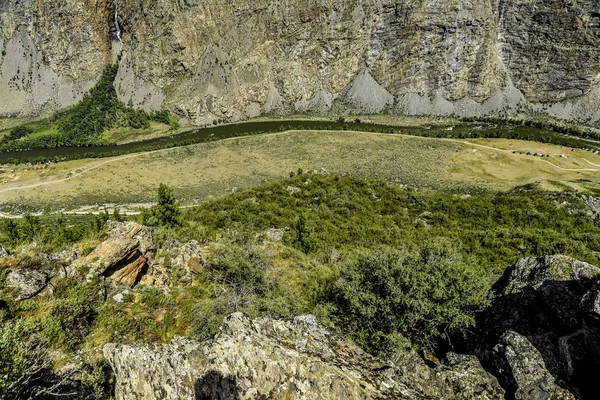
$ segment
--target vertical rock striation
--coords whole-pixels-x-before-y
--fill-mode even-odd
[[[0,0],[0,100],[0,115],[31,115],[74,104],[97,77],[105,63],[113,61],[120,48],[119,35],[123,40],[123,56],[116,84],[122,100],[147,109],[165,108],[200,123],[211,122],[214,117],[241,119],[265,113],[316,112],[387,112],[440,115],[500,115],[523,112],[538,113],[594,125],[600,120],[600,87],[597,80],[600,72],[600,6],[593,0],[567,2],[560,0],[421,0],[417,1],[365,0],[348,1],[276,0],[202,2],[194,0],[131,0],[119,2],[116,18],[114,0],[82,1]]]

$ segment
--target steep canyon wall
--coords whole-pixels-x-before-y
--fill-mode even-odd
[[[116,86],[123,101],[148,109],[167,109],[200,124],[222,117],[236,120],[268,113],[386,112],[408,114],[471,116],[538,113],[598,126],[600,118],[600,0],[251,0],[0,0],[0,116],[37,115],[75,103],[97,79],[104,65],[116,60],[119,46],[114,15],[117,7],[124,45]]]

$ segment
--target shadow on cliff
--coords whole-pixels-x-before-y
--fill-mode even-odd
[[[235,376],[225,376],[219,372],[213,370],[207,372],[204,376],[197,381],[195,385],[195,398],[198,400],[236,400],[240,399],[237,383],[237,380]]]
[[[585,292],[591,288],[594,284],[572,281],[547,280],[535,288],[525,287],[519,293],[500,294],[507,286],[511,267],[493,287],[496,297],[491,306],[477,316],[477,327],[475,331],[460,337],[454,337],[455,350],[476,355],[481,360],[483,367],[496,376],[505,390],[508,399],[513,399],[519,386],[517,379],[512,373],[503,337],[506,332],[513,331],[525,337],[540,354],[547,370],[554,378],[555,384],[570,391],[580,399],[596,399],[598,394],[595,379],[600,366],[587,350],[584,336],[584,313],[580,306],[580,302]],[[527,363],[529,354],[516,355]]]

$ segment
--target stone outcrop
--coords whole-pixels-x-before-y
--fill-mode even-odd
[[[174,240],[169,240],[162,245],[157,251],[156,256],[153,261],[149,266],[147,272],[142,278],[139,283],[149,286],[153,285],[158,287],[165,288],[180,284],[190,284],[201,272],[205,262],[203,252],[198,242],[194,240],[184,243]]]
[[[600,197],[594,197],[590,195],[589,196],[583,195],[581,198],[583,202],[588,208],[592,217],[597,215],[600,214]]]
[[[543,358],[541,354],[531,342],[525,337],[513,331],[506,331],[501,339],[501,343],[494,348],[497,353],[497,357],[503,361],[497,361],[499,365],[505,365],[504,371],[507,380],[513,379],[516,387],[515,398],[519,400],[543,398],[552,399],[570,399],[575,400],[575,396],[555,383],[555,378],[547,369]]]
[[[580,304],[582,290],[587,287],[600,277],[600,268],[565,256],[544,256],[546,257],[520,259],[510,271],[506,284],[498,294],[505,297],[533,294],[537,300],[541,300],[544,308],[552,311],[554,321],[548,321],[561,329],[572,331],[580,324],[581,318]]]
[[[268,0],[207,3],[194,0],[159,0],[151,7],[139,0],[118,2],[113,0],[86,1],[0,0],[0,116],[39,114],[75,103],[98,77],[104,64],[115,60],[120,45],[113,17],[117,6],[124,47],[116,85],[121,100],[146,109],[166,108],[199,124],[211,123],[214,118],[244,119],[265,113],[312,112],[396,112],[412,114],[456,115],[513,114],[524,112],[540,113],[595,125],[600,119],[600,85],[597,78],[600,68],[600,11],[596,1],[565,2],[561,0],[534,1],[490,0],[400,2],[387,0],[273,2]]]
[[[176,240],[167,241],[158,250],[154,248],[151,230],[147,227],[133,222],[120,222],[108,221],[105,227],[106,232],[102,240],[87,256],[79,257],[74,249],[66,249],[54,254],[48,254],[35,244],[23,247],[15,255],[1,257],[0,268],[8,268],[7,285],[11,290],[11,297],[19,301],[40,294],[47,286],[51,295],[54,286],[48,285],[53,279],[72,278],[90,281],[99,277],[108,278],[112,281],[132,288],[138,284],[149,286],[156,286],[164,289],[175,285],[183,285],[191,283],[201,272],[205,261],[202,249],[197,241],[182,243]]]
[[[8,257],[9,255],[9,254],[5,247],[1,244],[0,245],[0,258]]]
[[[509,395],[518,399],[559,398],[593,398],[594,385],[588,374],[599,369],[600,327],[596,303],[596,287],[600,274],[599,267],[564,256],[548,256],[544,257],[519,259],[513,267],[509,268],[495,286],[496,297],[491,307],[480,315],[477,334],[465,338],[463,350],[475,354],[497,377]]]
[[[130,287],[133,287],[142,277],[147,266],[147,260],[144,255],[130,252],[127,256],[119,261],[119,263],[124,266],[110,275],[112,279]]]
[[[426,366],[418,356],[406,356],[401,366],[371,357],[352,343],[319,325],[314,317],[300,317],[292,321],[262,319],[252,320],[237,312],[226,318],[220,331],[214,339],[202,343],[178,337],[169,345],[135,345],[109,344],[104,347],[104,355],[114,369],[117,381],[116,399],[249,399],[265,398],[284,399],[426,399],[502,399],[504,394],[495,378],[483,370],[475,357],[449,354],[447,363],[434,369]]]
[[[19,268],[9,272],[6,281],[7,287],[15,291],[16,293],[15,300],[18,301],[24,300],[33,297],[42,291],[48,285],[49,277],[45,272],[33,269]]]
[[[87,269],[86,279],[90,280],[100,276],[109,277],[131,287],[135,285],[145,272],[149,261],[154,255],[154,251],[152,247],[152,235],[149,228],[133,222],[120,222],[107,221],[107,238],[101,243],[87,256],[74,261],[71,266],[77,269]]]
[[[522,293],[528,290],[532,290],[541,294],[547,302],[566,300],[547,295],[545,291],[547,285],[554,281],[563,282],[571,282],[575,284],[584,286],[589,284],[600,277],[600,268],[591,264],[574,259],[570,257],[559,255],[534,258],[519,259],[515,265],[509,269],[502,288],[499,293],[502,296],[507,296]],[[549,304],[549,306],[556,306],[559,304]]]
[[[197,241],[191,241],[186,243],[182,243],[177,241],[171,241],[166,243],[161,247],[165,253],[165,259],[163,260],[163,264],[168,263],[171,269],[176,269],[183,271],[182,282],[189,283],[194,277],[200,273],[205,262],[201,247]]]
[[[7,299],[18,301],[29,299],[38,295],[53,292],[53,287],[51,283],[53,278],[76,277],[80,273],[71,265],[76,258],[76,251],[69,249],[52,254],[46,253],[42,247],[35,243],[31,243],[18,249],[17,251],[9,255],[7,251],[4,256],[0,255],[0,270],[7,269],[5,286],[3,292]]]

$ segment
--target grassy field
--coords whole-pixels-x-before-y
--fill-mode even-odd
[[[501,190],[506,190],[518,185],[537,183],[540,188],[550,190],[572,190],[595,193],[600,189],[600,156],[584,151],[560,146],[528,141],[503,139],[477,139],[460,142],[467,143],[470,149],[460,155],[453,173],[466,182],[493,183]],[[525,154],[528,152],[548,155],[551,157],[537,157]]]
[[[151,122],[149,128],[134,129],[121,127],[110,130],[106,130],[102,136],[102,139],[107,142],[121,144],[164,136],[171,135],[178,132],[171,130],[171,126],[161,123],[155,122]],[[60,134],[56,125],[47,125],[39,128],[33,133],[28,136],[30,138],[35,138],[48,135],[55,135]]]
[[[291,132],[232,139],[178,148],[97,160],[80,160],[53,164],[45,169],[6,166],[0,168],[8,171],[0,175],[0,212],[18,214],[27,211],[91,208],[98,208],[105,204],[150,203],[160,181],[172,186],[184,205],[193,204],[244,188],[285,177],[297,169],[327,171],[370,178],[379,178],[412,186],[447,191],[472,192],[482,190],[509,190],[515,186],[536,183],[545,188],[556,190],[570,189],[598,193],[600,189],[600,157],[585,151],[527,141],[500,139],[480,139],[474,140],[438,139],[354,132]],[[550,159],[524,155],[527,151],[551,154]]]
[[[134,129],[121,127],[111,129],[110,131],[106,131],[103,135],[103,140],[110,143],[123,144],[138,141],[140,141],[162,137],[176,134],[190,128],[189,127],[181,128],[174,130],[169,125],[152,121],[149,128]]]
[[[169,125],[153,121],[148,128],[144,128],[136,129],[120,127],[105,131],[102,137],[103,141],[120,144],[150,139],[176,134],[190,127],[187,126],[174,130]],[[26,120],[15,120],[12,125],[5,122],[6,126],[0,124],[0,136],[8,134],[15,125],[26,124],[35,131],[27,137],[31,138],[38,138],[43,136],[59,134],[58,128],[56,124],[47,122],[46,119],[42,120],[30,122]]]

